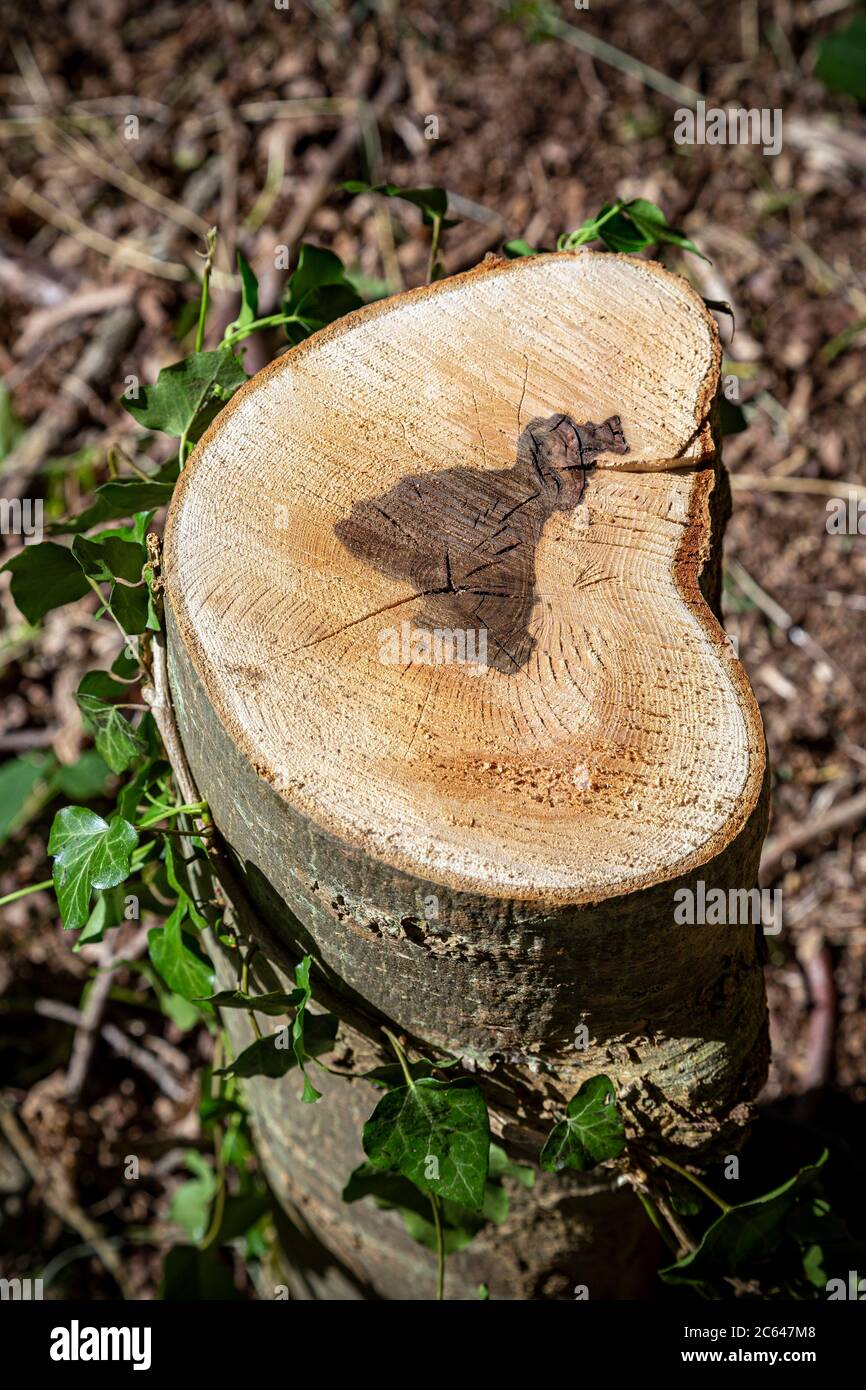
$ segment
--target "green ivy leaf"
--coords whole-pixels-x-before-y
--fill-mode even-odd
[[[363,302],[355,289],[348,280],[341,259],[332,252],[308,243],[303,243],[300,248],[298,263],[288,282],[287,293],[282,305],[284,313],[295,316],[301,321],[286,324],[286,333],[292,343],[296,344],[314,332],[359,307]]]
[[[54,859],[53,879],[64,927],[70,930],[84,925],[90,915],[90,898],[93,890],[113,887],[125,880],[130,874],[130,856],[138,841],[138,835],[133,826],[119,816],[108,822],[83,806],[64,807],[53,820],[48,843],[48,852]]]
[[[148,949],[151,961],[172,992],[191,1002],[199,999],[211,991],[214,973],[212,963],[204,957],[182,930],[182,923],[187,915],[188,904],[185,898],[180,900],[162,927],[152,928],[148,933]]]
[[[260,1076],[277,1079],[285,1075],[299,1063],[292,1042],[291,1029],[284,1027],[271,1034],[256,1040],[237,1057],[235,1061],[214,1074],[246,1078]],[[305,1029],[305,1048],[307,1057],[315,1057],[332,1050],[340,1022],[333,1014],[309,1015]]]
[[[354,1170],[342,1192],[342,1199],[349,1204],[371,1196],[381,1208],[396,1210],[401,1216],[408,1234],[419,1243],[432,1250],[436,1250],[436,1230],[432,1215],[429,1197],[419,1190],[409,1179],[394,1171],[381,1171],[368,1161]],[[466,1247],[487,1223],[501,1224],[507,1217],[509,1209],[509,1197],[501,1182],[501,1174],[493,1177],[494,1151],[504,1152],[491,1143],[490,1150],[490,1175],[485,1187],[481,1211],[474,1211],[457,1202],[446,1200],[441,1203],[440,1215],[443,1224],[445,1253],[449,1254]]]
[[[0,463],[8,457],[24,434],[25,426],[15,412],[11,392],[5,383],[0,382]]]
[[[110,591],[108,606],[125,632],[130,635],[140,635],[146,631],[158,630],[158,621],[153,611],[151,595],[145,584],[133,587],[121,584],[115,584]]]
[[[73,764],[58,766],[51,779],[51,794],[59,794],[80,804],[105,795],[107,789],[106,784],[109,779],[109,769],[97,751],[88,748]],[[131,819],[121,811],[123,819]]]
[[[392,1089],[405,1085],[405,1075],[402,1067],[397,1062],[376,1067],[363,1074],[363,1079],[383,1088]],[[432,1062],[422,1058],[407,1063],[410,1074],[414,1080],[424,1077],[430,1077],[438,1070],[446,1070],[459,1064],[458,1059],[448,1059]]]
[[[458,219],[448,219],[446,215],[448,208],[448,195],[444,188],[436,186],[413,188],[409,187],[405,188],[388,183],[370,184],[362,181],[352,180],[344,183],[342,188],[351,193],[375,193],[409,202],[420,208],[424,225],[434,225],[438,221],[444,227],[456,225]]]
[[[748,423],[740,405],[732,403],[722,396],[718,402],[718,419],[720,431],[723,437],[727,437],[742,432],[748,428]]]
[[[147,745],[123,714],[99,694],[90,692],[99,682],[92,679],[104,673],[91,673],[81,681],[75,697],[88,728],[93,732],[97,750],[111,771],[118,773],[125,771],[134,761],[147,752]]]
[[[859,12],[843,30],[822,40],[819,47],[815,73],[828,89],[855,97],[862,102],[866,102],[866,15]]]
[[[251,1193],[232,1195],[225,1198],[222,1218],[214,1241],[214,1245],[224,1245],[246,1234],[271,1208],[270,1198],[265,1194]]]
[[[118,887],[99,892],[89,916],[78,936],[73,949],[77,953],[83,946],[103,940],[105,931],[119,925],[124,919],[125,887]]]
[[[302,959],[295,972],[296,986],[302,996],[292,1026],[292,1045],[296,1060],[301,1070],[304,1081],[302,1100],[306,1103],[313,1103],[321,1098],[321,1094],[310,1082],[305,1070],[306,1052],[305,1029],[307,1016],[306,1011],[312,995],[310,981],[311,957],[307,956]]]
[[[172,890],[177,894],[179,899],[185,900],[189,918],[195,927],[201,931],[209,926],[209,920],[200,909],[195,897],[187,863],[170,837],[165,837],[164,858],[167,882]]]
[[[532,1189],[535,1182],[535,1172],[530,1166],[517,1163],[510,1159],[504,1150],[496,1144],[491,1141],[489,1160],[489,1179],[501,1181],[502,1177],[508,1177],[519,1183],[527,1189]]]
[[[143,567],[148,556],[144,545],[132,542],[110,535],[88,538],[79,535],[75,537],[71,547],[72,552],[85,574],[98,582],[110,582],[117,578],[136,584],[141,581]]]
[[[226,327],[224,337],[228,337],[240,329],[246,328],[257,320],[258,315],[259,293],[258,281],[251,267],[241,252],[237,250],[237,266],[241,281],[241,294],[242,298],[241,309],[237,319]]]
[[[41,800],[34,795],[45,782],[51,763],[50,755],[43,752],[29,752],[16,758],[11,759],[0,766],[0,846],[29,818],[28,811],[32,799]]]
[[[538,249],[531,247],[524,239],[513,239],[503,244],[503,250],[506,256],[510,259],[532,256],[539,254]]]
[[[149,759],[138,768],[133,776],[120,790],[117,797],[117,807],[119,814],[128,820],[133,821],[144,798],[145,790],[151,782],[156,764],[155,760]]]
[[[256,996],[246,994],[239,989],[223,991],[198,1002],[206,1002],[221,1008],[234,1008],[257,1012],[269,1016],[281,1016],[293,1009],[306,998],[303,990],[296,990],[290,993],[272,992]]]
[[[381,1099],[363,1131],[363,1149],[375,1168],[400,1172],[423,1191],[478,1211],[482,1206],[489,1161],[489,1124],[486,1104],[478,1087],[473,1083],[440,1081],[423,1077],[412,1085],[393,1089]]]
[[[815,1182],[828,1157],[826,1149],[815,1164],[805,1167],[778,1188],[751,1201],[733,1206],[721,1215],[706,1231],[698,1247],[672,1265],[660,1271],[661,1278],[668,1284],[701,1283],[716,1276],[734,1275],[746,1265],[771,1257],[785,1239],[788,1218],[803,1191]]]
[[[106,521],[128,517],[143,511],[152,512],[170,503],[174,485],[173,481],[143,480],[136,478],[113,479],[96,489],[94,503],[75,517],[63,522],[53,524],[50,528],[52,534],[82,533]]]
[[[4,565],[0,571],[7,570],[12,574],[11,591],[13,599],[28,622],[35,624],[51,609],[76,601],[89,592],[90,587],[81,567],[70,549],[50,542],[27,546]]]
[[[666,243],[678,245],[706,259],[694,244],[681,232],[669,225],[663,211],[656,205],[644,199],[636,199],[614,212],[614,204],[605,204],[595,218],[588,219],[578,229],[561,237],[557,243],[559,250],[574,250],[595,240],[601,240],[608,249],[616,253],[634,254],[651,246]]]
[[[584,1082],[567,1106],[565,1119],[555,1126],[542,1149],[539,1166],[546,1171],[558,1171],[569,1167],[581,1172],[589,1171],[602,1162],[620,1156],[625,1146],[623,1122],[616,1102],[613,1084],[606,1075],[597,1075]]]
[[[237,388],[247,379],[241,359],[229,350],[221,348],[216,350],[196,353],[161,370],[155,385],[140,387],[138,401],[122,401],[125,407],[143,427],[179,438],[185,435],[190,442],[196,442]]]
[[[204,1157],[195,1150],[190,1150],[185,1156],[186,1165],[195,1176],[191,1181],[182,1184],[174,1191],[169,1210],[170,1220],[180,1225],[192,1240],[200,1240],[207,1231],[211,1205],[218,1186],[216,1174]]]
[[[663,211],[656,205],[644,199],[635,199],[627,204],[623,211],[637,229],[646,238],[645,245],[673,244],[690,251],[702,258],[706,259],[691,240],[678,230],[670,226]],[[606,226],[601,233],[603,240],[607,229]]]

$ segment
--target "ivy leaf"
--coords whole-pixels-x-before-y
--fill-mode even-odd
[[[589,1171],[602,1162],[616,1157],[623,1152],[625,1144],[623,1122],[616,1102],[613,1084],[606,1075],[597,1075],[584,1082],[566,1107],[566,1118],[555,1126],[542,1149],[539,1166],[546,1171],[558,1171],[569,1167],[581,1172]]]
[[[0,768],[0,846],[30,818],[28,810],[34,803],[41,803],[42,798],[35,795],[37,791],[45,782],[51,761],[50,756],[43,752],[29,752],[2,764]]]
[[[637,229],[645,238],[645,245],[673,244],[692,252],[701,258],[707,260],[691,240],[680,231],[670,226],[663,211],[656,205],[644,199],[635,199],[627,204],[623,211]],[[601,235],[604,240],[607,226],[601,230]]]
[[[165,837],[164,857],[167,881],[172,890],[177,894],[179,899],[185,900],[189,918],[195,927],[201,931],[209,926],[208,918],[204,915],[195,899],[193,885],[189,876],[188,863],[178,851],[170,837]]]
[[[347,284],[324,285],[310,292],[295,312],[302,322],[286,323],[286,334],[295,345],[313,333],[360,307],[363,302],[351,285]]]
[[[81,567],[70,549],[50,542],[27,546],[4,565],[0,571],[7,570],[12,574],[11,591],[13,599],[28,622],[35,625],[50,609],[76,601],[89,592],[90,587]]]
[[[214,1240],[214,1245],[224,1245],[246,1234],[272,1206],[268,1195],[256,1193],[229,1195],[225,1200],[222,1219]]]
[[[535,1181],[535,1174],[532,1167],[514,1162],[499,1145],[491,1142],[489,1160],[489,1179],[501,1181],[502,1177],[508,1177],[518,1182],[527,1189],[532,1189]]]
[[[11,392],[5,383],[0,382],[0,461],[5,460],[12,452],[25,432],[25,426],[15,412]]]
[[[111,590],[107,605],[125,632],[130,635],[140,635],[146,631],[158,630],[158,621],[153,611],[151,595],[145,584],[133,587],[116,583]]]
[[[151,759],[141,765],[130,780],[121,788],[117,796],[117,807],[119,814],[128,820],[133,820],[144,798],[144,792],[153,777],[155,761]]]
[[[362,305],[362,300],[346,276],[342,261],[334,252],[304,242],[300,249],[298,263],[288,282],[287,293],[283,303],[283,312],[300,320],[286,325],[287,336],[294,345],[313,333]]]
[[[436,1250],[436,1230],[432,1215],[429,1198],[408,1179],[395,1171],[379,1171],[369,1160],[354,1170],[342,1192],[342,1199],[349,1204],[371,1196],[381,1208],[396,1210],[401,1216],[408,1234],[419,1243],[432,1250]],[[441,1203],[440,1214],[443,1228],[445,1253],[449,1254],[466,1247],[487,1223],[501,1224],[508,1216],[509,1198],[498,1177],[493,1177],[494,1151],[498,1146],[490,1145],[491,1174],[485,1186],[483,1203],[480,1211],[474,1211],[457,1202],[446,1200]]]
[[[184,898],[179,901],[162,928],[152,928],[148,933],[148,950],[151,961],[171,991],[189,1001],[194,1001],[209,993],[212,986],[214,970],[211,962],[202,955],[182,930],[182,923],[187,914],[187,902]]]
[[[87,726],[94,734],[97,751],[111,770],[116,773],[124,772],[137,758],[146,753],[147,745],[123,714],[99,694],[91,692],[92,686],[98,684],[90,679],[103,673],[91,673],[81,681],[75,697]]]
[[[321,1098],[321,1094],[308,1079],[305,1069],[306,1052],[305,1033],[307,1006],[312,996],[310,981],[311,957],[307,956],[300,963],[295,971],[296,986],[302,995],[292,1026],[292,1044],[295,1057],[304,1078],[302,1097],[304,1103],[313,1103]]]
[[[82,533],[106,521],[132,516],[137,512],[157,510],[170,502],[174,485],[173,481],[145,480],[134,478],[113,479],[96,489],[94,503],[75,517],[63,522],[53,524],[50,528],[51,534]]]
[[[258,315],[259,291],[258,279],[243,254],[238,249],[237,254],[237,266],[241,281],[241,308],[237,318],[225,328],[224,337],[228,337],[240,329],[246,328],[257,320]]]
[[[297,264],[289,279],[287,289],[287,305],[291,306],[289,311],[295,311],[311,291],[325,285],[342,283],[346,280],[343,263],[334,252],[307,242],[301,244]]]
[[[130,856],[138,841],[138,835],[133,826],[119,816],[108,822],[83,806],[64,807],[53,820],[48,843],[48,852],[54,859],[53,879],[64,927],[70,929],[83,926],[89,916],[92,890],[113,887],[125,880],[130,874]]]
[[[299,1063],[292,1044],[291,1030],[285,1027],[271,1034],[256,1040],[237,1057],[234,1062],[214,1074],[246,1078],[260,1076],[277,1079],[285,1075]],[[314,1057],[332,1050],[340,1022],[333,1014],[310,1015],[306,1022],[305,1037],[306,1057]]]
[[[724,438],[744,431],[748,428],[748,423],[740,405],[734,404],[722,396],[718,402],[718,420],[720,432]]]
[[[646,235],[629,220],[623,209],[598,226],[595,236],[602,241],[613,252],[628,254],[633,254],[647,247],[650,243]],[[612,204],[604,204],[595,221],[596,225],[610,212]]]
[[[124,919],[125,895],[124,889],[120,887],[99,892],[88,919],[79,933],[73,949],[77,953],[83,946],[103,940],[105,931],[120,924]]]
[[[148,557],[144,545],[124,540],[112,535],[99,536],[88,538],[79,535],[75,537],[71,547],[72,552],[85,574],[98,582],[111,582],[118,577],[134,584],[141,581],[143,567]]]
[[[51,779],[51,794],[60,794],[79,803],[95,799],[106,794],[106,783],[109,777],[109,770],[100,755],[94,750],[87,750],[72,764],[58,766]],[[125,820],[130,818],[120,811]]]
[[[169,1209],[169,1219],[181,1225],[191,1240],[200,1240],[207,1230],[211,1205],[219,1184],[214,1170],[196,1150],[190,1150],[185,1157],[186,1165],[195,1176],[192,1180],[180,1185],[174,1192]]]
[[[826,1149],[815,1164],[805,1167],[778,1188],[749,1202],[733,1206],[719,1217],[706,1231],[698,1247],[674,1264],[660,1271],[661,1278],[668,1284],[701,1283],[716,1276],[734,1275],[745,1265],[771,1257],[785,1239],[788,1217],[804,1190],[814,1183],[828,1157]]]
[[[212,351],[200,352],[160,370],[156,385],[141,387],[137,401],[122,401],[125,407],[144,428],[155,431],[162,431],[173,437],[185,436],[191,443],[198,440],[232,394],[247,378],[240,358],[225,347]]]
[[[423,1077],[412,1085],[393,1089],[382,1098],[363,1129],[363,1149],[375,1168],[399,1171],[423,1191],[478,1211],[482,1206],[489,1161],[489,1124],[486,1104],[478,1087],[473,1083],[439,1081]]]
[[[392,1089],[405,1084],[405,1075],[402,1067],[397,1063],[380,1065],[363,1074],[363,1079],[383,1088]],[[430,1077],[438,1070],[444,1070],[459,1065],[458,1059],[448,1059],[432,1062],[422,1058],[407,1063],[409,1071],[414,1081],[424,1077]]]
[[[532,247],[524,239],[513,239],[503,244],[503,250],[506,256],[510,259],[532,256],[539,254],[538,250]]]
[[[820,44],[814,73],[828,89],[855,97],[862,102],[866,102],[866,14],[856,14],[845,29],[822,40]]]
[[[273,992],[252,996],[238,989],[223,991],[198,1002],[206,1002],[221,1008],[231,1008],[244,1009],[271,1016],[281,1016],[294,1008],[305,999],[304,990],[296,990],[290,993]]]
[[[666,243],[677,245],[707,259],[683,233],[669,225],[663,211],[656,205],[644,199],[635,199],[614,212],[614,204],[605,204],[595,218],[588,219],[578,229],[561,237],[557,243],[559,250],[574,250],[599,238],[609,250],[617,253],[634,254],[651,246]]]
[[[448,201],[447,191],[443,187],[433,186],[414,188],[404,188],[388,183],[371,184],[361,181],[354,180],[343,183],[343,188],[350,193],[377,193],[392,198],[399,198],[420,208],[424,225],[435,225],[438,221],[442,227],[457,225],[457,219],[447,219]]]

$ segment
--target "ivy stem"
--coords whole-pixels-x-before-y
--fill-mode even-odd
[[[230,347],[249,336],[255,332],[265,328],[301,321],[297,315],[293,314],[277,313],[254,321],[227,335],[222,339],[221,348]]]
[[[396,1055],[404,1075],[406,1082],[409,1087],[414,1089],[415,1083],[409,1068],[404,1050],[395,1036],[389,1029],[383,1027],[382,1031],[389,1041]]]
[[[733,1208],[705,1184],[695,1175],[679,1164],[663,1155],[658,1153],[653,1155],[655,1160],[673,1171],[693,1185],[714,1203],[724,1213],[730,1212]]]
[[[635,1188],[636,1194],[641,1203],[648,1218],[659,1234],[666,1245],[678,1259],[679,1253],[676,1243],[669,1231],[663,1223],[659,1212],[649,1197],[639,1189]]]
[[[249,977],[249,965],[258,948],[254,943],[248,951],[242,962],[240,987],[243,994],[248,995]],[[263,1035],[253,1007],[248,1010],[250,1022],[257,1039],[261,1040]]]
[[[427,280],[428,284],[432,282],[433,277],[437,264],[442,224],[442,218],[434,215],[431,239],[431,244],[427,275]]]
[[[442,1223],[439,1198],[435,1193],[429,1194],[436,1233],[437,1263],[437,1290],[436,1295],[437,1301],[444,1301],[445,1259],[444,1234]]]
[[[208,810],[206,801],[187,805],[183,805],[165,810],[160,809],[159,813],[149,818],[147,817],[137,823],[136,828],[140,830],[151,828],[161,820],[167,820],[183,814],[202,816]]]
[[[31,894],[48,888],[52,887],[53,880],[49,879],[13,892],[0,898],[0,907]]]
[[[202,283],[202,293],[195,342],[195,352],[199,353],[203,347],[207,316],[209,307],[209,285],[215,252],[217,236],[217,230],[214,226],[207,232]]]
[[[122,637],[125,647],[128,641],[128,635],[123,628],[110,606],[109,601],[105,598],[99,585],[90,575],[85,575],[87,582],[96,594],[105,612],[111,617]]]
[[[575,249],[589,241],[597,239],[598,229],[614,216],[621,211],[625,205],[622,200],[617,200],[604,215],[593,222],[591,226],[568,235],[562,239],[562,246],[558,249]]]

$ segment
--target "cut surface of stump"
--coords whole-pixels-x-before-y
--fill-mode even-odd
[[[710,608],[723,484],[711,423],[721,357],[714,322],[687,283],[650,262],[584,251],[485,264],[476,270],[355,313],[280,358],[241,390],[207,433],[179,482],[166,535],[166,581],[171,620],[212,713],[243,758],[302,823],[390,871],[488,898],[542,904],[588,904],[674,879],[712,860],[742,833],[759,806],[765,769],[763,736],[754,698]]]

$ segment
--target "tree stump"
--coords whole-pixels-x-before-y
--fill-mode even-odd
[[[759,927],[675,923],[677,890],[752,888],[768,814],[765,745],[755,697],[719,623],[720,540],[729,504],[714,415],[721,357],[715,323],[689,284],[650,261],[587,251],[484,263],[470,272],[359,310],[285,354],[241,389],[201,441],[177,488],[166,531],[165,565],[170,679],[188,762],[259,911],[263,985],[311,952],[353,1065],[374,1054],[383,1021],[416,1045],[458,1056],[487,1092],[495,1134],[514,1157],[534,1161],[544,1136],[582,1080],[600,1071],[614,1079],[633,1133],[686,1159],[735,1145],[768,1063]],[[300,1106],[293,1075],[250,1084],[252,1111],[269,1176],[304,1235],[326,1250],[299,1296],[431,1297],[430,1255],[406,1239],[397,1215],[339,1201],[340,1188],[362,1156],[359,1131],[377,1096],[365,1083],[332,1082],[318,1106]],[[517,1195],[506,1227],[491,1229],[456,1259],[449,1295],[470,1297],[479,1278],[501,1297],[568,1297],[571,1281],[588,1283],[591,1297],[636,1295],[644,1286],[651,1234],[633,1195],[602,1177],[561,1174]]]

